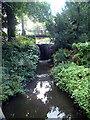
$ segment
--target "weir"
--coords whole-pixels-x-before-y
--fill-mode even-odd
[[[42,60],[46,60],[51,59],[53,54],[55,53],[55,49],[54,44],[37,44],[40,50],[40,59]]]

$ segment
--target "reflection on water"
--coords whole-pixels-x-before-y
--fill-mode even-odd
[[[47,114],[47,118],[64,118],[65,117],[65,113],[60,111],[58,107],[51,106],[53,107],[49,108],[51,109]]]
[[[10,114],[13,119],[15,115],[15,114],[16,113],[12,113]]]
[[[36,94],[37,98],[37,99],[41,99],[41,101],[45,104],[47,101],[47,93],[46,95],[47,92],[52,90],[50,83],[47,81],[38,81],[36,87],[33,92],[34,93]]]
[[[57,88],[55,86],[52,79],[49,74],[50,67],[50,63],[49,63],[46,61],[40,61],[38,67],[37,73],[36,80],[34,80],[26,86],[26,91],[27,89],[26,95],[20,94],[19,94],[11,99],[11,100],[3,104],[3,111],[7,120],[12,120],[9,118],[14,118],[14,120],[19,120],[20,117],[20,120],[23,120],[23,118],[27,119],[34,118],[42,118],[47,119],[54,118],[51,120],[55,120],[53,119],[56,118],[59,120],[63,120],[64,118],[68,120],[72,120],[70,119],[75,118],[79,120],[84,120],[82,116],[74,109],[72,102],[68,96],[60,90]]]
[[[29,116],[29,112],[27,112],[26,115],[27,118]]]

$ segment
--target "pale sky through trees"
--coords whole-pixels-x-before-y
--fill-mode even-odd
[[[61,13],[59,12],[61,12],[63,7],[64,7],[65,3],[66,0],[38,0],[41,2],[45,1],[50,3],[51,5],[52,14],[55,15],[56,15],[57,12]],[[32,21],[31,22],[29,18],[27,21],[27,25],[24,25],[28,28],[26,29],[33,29],[31,28],[35,25]],[[22,29],[21,26],[21,25],[20,23],[17,27],[17,28]],[[39,24],[39,23],[38,22],[38,24]],[[21,32],[20,31],[20,33],[21,33]]]
[[[46,1],[50,3],[51,4],[52,14],[54,14],[55,15],[58,11],[60,13],[62,8],[64,7],[65,3],[66,0],[45,0]],[[43,0],[41,0],[43,1],[45,1]]]
[[[52,14],[55,15],[56,15],[57,12],[61,13],[59,12],[61,12],[63,7],[64,7],[65,3],[66,0],[38,0],[41,2],[45,1],[50,3],[51,5]],[[30,22],[30,19],[27,20],[27,25],[24,25],[28,28],[26,29],[32,29],[32,26],[34,26],[34,24],[31,20]],[[16,28],[22,30],[21,24],[20,24],[16,26]],[[5,29],[5,31],[6,31],[6,30]],[[20,33],[21,33],[21,32],[20,31]]]

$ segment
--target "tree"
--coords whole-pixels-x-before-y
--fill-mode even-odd
[[[10,37],[15,37],[15,31],[14,33],[15,29],[15,25],[16,21],[15,20],[15,16],[14,16],[12,8],[11,9],[10,4],[6,4],[3,6],[5,9],[6,14],[5,12],[6,16],[7,14],[7,18],[4,20],[6,20],[5,23],[6,21],[5,25],[7,23],[6,27],[8,27],[8,34],[10,40],[12,38]],[[4,11],[3,10],[3,12],[4,12]],[[3,27],[3,24],[2,25]]]
[[[25,31],[25,27],[24,24],[25,26],[24,20],[24,16],[22,16],[22,36],[25,36],[26,32]]]
[[[27,12],[30,19],[34,21],[44,22],[51,18],[51,15],[50,4],[46,2],[29,2],[31,3],[27,3],[26,6]]]
[[[2,26],[3,28],[7,28],[8,32],[8,38],[9,42],[12,38],[13,37],[15,37],[15,26],[17,23],[16,16],[21,16],[22,14],[22,7],[24,11],[25,10],[24,7],[25,9],[24,4],[25,3],[19,3],[13,2],[15,3],[11,2],[3,2],[2,5]]]
[[[30,19],[34,22],[38,21],[41,22],[45,22],[52,17],[51,16],[50,4],[46,2],[28,2],[30,3],[26,3],[25,9],[26,11],[25,15],[26,13]],[[23,24],[21,25],[24,26],[24,18],[23,20],[24,15],[22,18],[23,23],[22,21]],[[25,30],[26,29],[22,30],[22,36],[24,32],[25,34]]]
[[[51,14],[50,8],[50,4],[49,4],[46,2],[28,2],[30,3],[26,2],[15,2],[7,3],[9,2],[5,2],[2,4],[3,8],[2,6],[3,10],[2,9],[3,13],[2,11],[3,19],[3,25],[7,25],[6,26],[8,29],[8,37],[10,41],[12,37],[15,37],[15,30],[16,20],[16,16],[21,17],[24,15],[22,14],[28,15],[30,19],[34,21],[35,23],[35,21],[44,22],[50,18]],[[6,18],[5,16],[6,13]],[[24,27],[24,24],[23,25]]]
[[[88,15],[89,9],[89,3],[87,2],[88,3],[83,2],[79,3],[80,2],[66,2],[66,5],[62,12],[63,13],[57,13],[53,21],[48,23],[47,25],[47,29],[48,29],[51,35],[54,35],[52,34],[54,31],[55,43],[56,47],[59,48],[70,48],[73,43],[76,42],[76,43],[79,42],[83,42],[88,41],[89,29],[89,24],[88,26],[89,20],[89,13]],[[52,28],[54,29],[49,29]]]

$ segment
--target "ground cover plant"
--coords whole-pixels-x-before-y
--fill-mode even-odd
[[[89,54],[90,46],[90,42],[85,42],[87,43],[81,43],[75,44],[75,42],[72,46],[72,51],[68,51],[72,54],[68,54],[69,60],[65,55],[65,50],[63,49],[59,49],[54,56],[54,62],[56,63],[52,69],[51,72],[55,80],[57,86],[64,91],[70,94],[71,96],[71,98],[73,98],[75,103],[79,103],[77,104],[81,107],[80,108],[84,109],[90,119],[89,101],[90,99],[89,90],[89,85],[90,71]]]
[[[8,99],[8,96],[12,96],[17,93],[20,92],[24,92],[23,87],[22,81],[24,83],[28,82],[32,80],[34,80],[36,72],[37,65],[38,61],[39,50],[36,44],[35,45],[35,41],[36,40],[25,37],[21,36],[23,37],[17,37],[17,38],[12,40],[12,42],[9,42],[7,41],[3,43],[2,50],[3,55],[2,56],[2,83],[1,85],[2,89],[2,93],[1,97],[3,101],[4,100]]]

